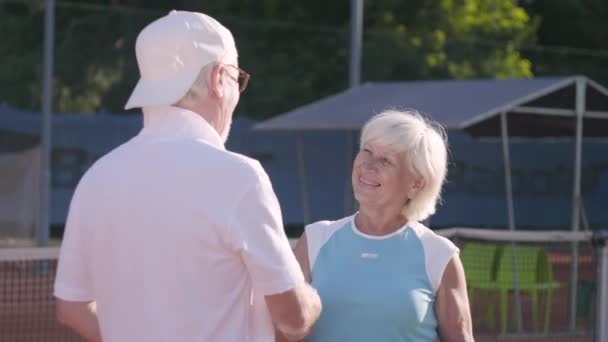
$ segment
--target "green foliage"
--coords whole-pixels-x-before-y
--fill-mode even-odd
[[[134,53],[134,42],[139,31],[149,22],[165,14],[174,7],[205,12],[217,18],[233,31],[238,45],[241,66],[252,74],[250,86],[241,99],[238,111],[254,118],[266,118],[345,89],[348,81],[350,1],[242,0],[205,1],[181,0],[103,0],[69,1],[57,0],[55,52],[54,109],[64,112],[120,111],[138,78],[138,73]],[[544,9],[545,1],[527,1],[525,10],[511,0],[365,0],[362,81],[447,78],[518,77],[533,77],[533,71],[550,73],[560,62],[536,61],[525,47],[536,42],[538,31],[543,40],[544,25],[557,28],[561,22],[548,21],[540,14],[557,12],[562,17],[571,11],[580,19],[578,31],[590,32],[594,24],[583,23],[590,10],[601,8],[605,15],[607,6],[600,4],[600,0],[586,1],[594,6],[584,6],[568,0],[552,0],[566,9]],[[44,9],[41,1],[31,0],[0,2],[0,97],[0,103],[36,110],[40,109]],[[590,33],[583,44],[605,44],[608,29],[596,36]]]
[[[120,111],[126,95],[137,79],[137,69],[133,51],[133,43],[138,31],[156,16],[116,14],[111,12],[100,15],[99,11],[65,8],[57,6],[55,24],[53,99],[54,109],[63,112],[92,112],[103,109]],[[0,102],[17,107],[35,110],[40,109],[43,51],[44,8],[12,4],[0,8],[0,30],[1,34],[0,75],[4,82],[0,87]],[[125,92],[120,99],[115,100],[107,98],[118,88],[124,88]]]
[[[602,0],[530,0],[523,2],[524,9],[540,23],[537,35],[537,40],[542,43],[544,47],[524,47],[521,51],[524,56],[533,61],[533,72],[538,75],[561,75],[584,74],[604,84],[608,84],[608,70],[605,66],[608,61],[608,26],[605,22],[608,18],[608,1]]]
[[[529,16],[522,8],[515,6],[513,0],[442,0],[441,6],[446,35],[448,39],[449,62],[447,62],[450,76],[456,78],[489,77],[503,78],[526,77],[532,77],[531,62],[521,56],[517,48],[519,45],[532,42],[538,25],[530,20]]]

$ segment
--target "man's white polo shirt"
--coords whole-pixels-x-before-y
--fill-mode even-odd
[[[219,135],[204,119],[190,111],[174,107],[145,109],[144,129],[135,137],[99,160],[86,173],[77,187],[71,205],[60,255],[54,296],[67,301],[96,301],[102,335],[105,342],[174,341],[273,341],[275,336],[263,295],[282,293],[293,288],[304,279],[283,230],[280,208],[267,175],[257,161],[225,150]]]

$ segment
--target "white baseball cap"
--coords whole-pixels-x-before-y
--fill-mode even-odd
[[[203,67],[211,63],[219,61],[232,53],[236,59],[237,54],[234,39],[231,32],[214,19],[202,13],[179,11],[173,10],[167,15],[152,22],[141,31],[137,38],[135,50],[140,74],[140,78],[124,108],[127,109],[139,107],[169,105],[174,104],[184,96],[193,84]]]

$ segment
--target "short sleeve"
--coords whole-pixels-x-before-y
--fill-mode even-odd
[[[307,247],[308,262],[310,269],[310,273],[312,274],[316,260],[321,248],[326,242],[328,237],[326,233],[326,229],[330,222],[328,221],[320,221],[306,226],[305,227],[304,233],[306,237]]]
[[[82,205],[83,198],[80,192],[80,185],[74,193],[67,218],[63,240],[61,245],[57,271],[54,288],[54,295],[58,298],[69,301],[90,301],[94,299],[89,271],[87,267],[86,242],[86,234],[83,220]]]
[[[306,226],[305,228],[305,232],[308,250],[307,251],[310,270],[311,274],[312,274],[318,256],[322,248],[333,235],[334,233],[343,228],[353,219],[353,216],[349,216],[336,221],[319,221]]]
[[[459,248],[449,240],[436,234],[429,229],[421,238],[425,255],[425,264],[428,277],[435,292],[439,289],[440,283],[447,265],[451,259],[459,253]]]
[[[264,295],[278,294],[292,289],[304,281],[304,276],[292,250],[283,227],[279,204],[269,179],[264,170],[258,170],[256,183],[251,185],[242,198],[238,201],[233,218],[232,233],[233,245],[238,248],[253,282],[254,289]]]

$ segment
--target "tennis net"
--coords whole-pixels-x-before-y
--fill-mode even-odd
[[[461,256],[467,280],[476,341],[495,341],[500,336],[509,335],[511,341],[564,341],[589,342],[593,340],[596,289],[607,284],[596,284],[595,255],[590,242],[591,232],[539,231],[511,231],[496,229],[450,228],[435,231],[452,241],[461,248]],[[81,339],[56,321],[53,287],[57,265],[58,247],[43,248],[0,248],[0,341],[20,342],[31,341],[81,341]],[[571,254],[573,243],[577,246],[576,255]],[[575,285],[575,298],[570,294]],[[570,319],[574,319],[574,330]]]
[[[58,248],[0,248],[0,341],[13,342],[59,342],[82,341],[80,338],[58,323],[55,312],[55,305],[53,295],[53,285],[57,266]]]

